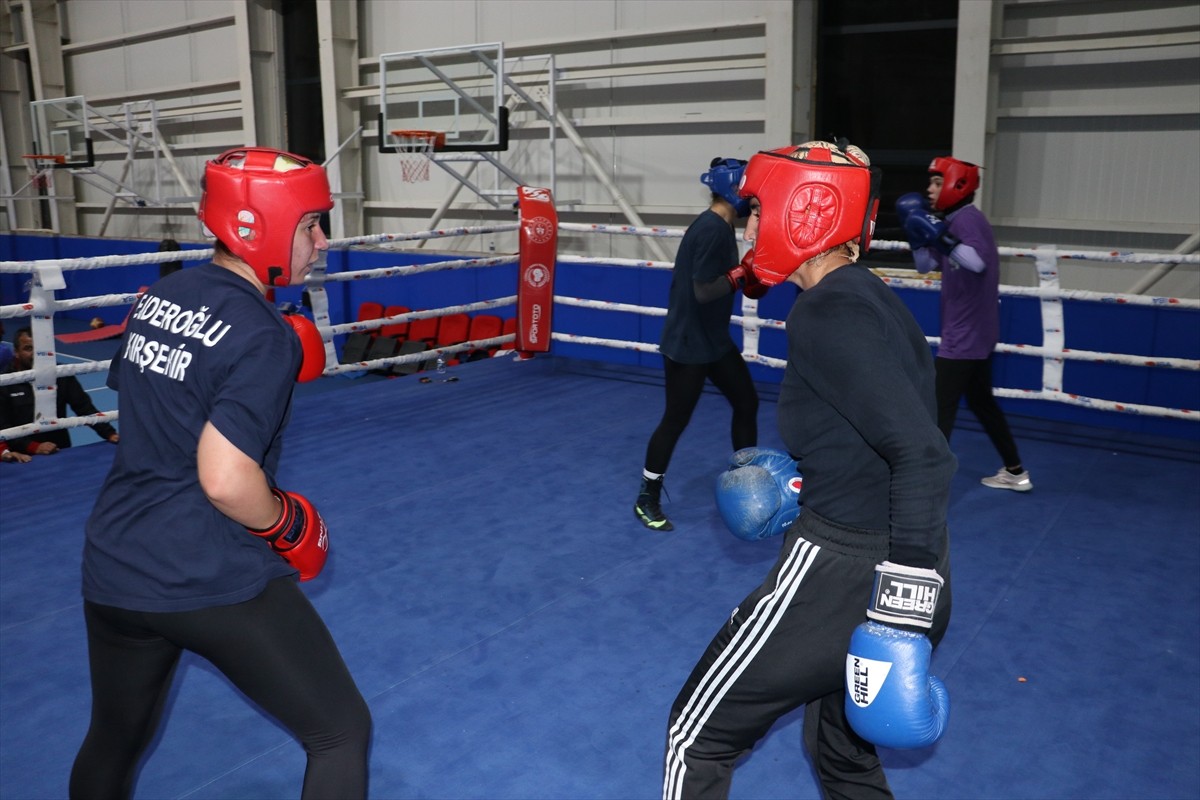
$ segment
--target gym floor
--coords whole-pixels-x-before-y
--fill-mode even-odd
[[[298,393],[278,482],[310,496],[331,525],[330,565],[304,588],[323,615],[373,711],[372,798],[657,798],[669,704],[716,629],[770,568],[780,541],[745,543],[727,534],[712,503],[713,482],[728,456],[728,410],[720,395],[706,393],[676,452],[667,481],[674,533],[646,531],[631,513],[647,438],[661,413],[662,381],[656,373],[543,357],[524,362],[498,359],[455,367],[459,382],[326,378]],[[950,689],[952,708],[948,734],[932,749],[882,754],[899,798],[1200,798],[1200,444],[1017,417],[1010,419],[1036,487],[1028,495],[987,489],[978,480],[998,468],[994,451],[968,412],[951,442],[960,462],[948,511],[954,552],[954,617],[932,665]],[[0,798],[65,798],[69,768],[87,726],[90,698],[78,577],[83,524],[114,451],[99,442],[0,470]],[[288,734],[244,699],[207,662],[185,655],[158,739],[144,760],[135,798],[273,798],[298,796],[305,755]],[[802,746],[798,713],[783,719],[737,769],[733,798],[819,798]],[[763,387],[760,445],[777,447],[774,387]]]

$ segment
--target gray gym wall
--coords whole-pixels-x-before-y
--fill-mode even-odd
[[[707,200],[698,176],[713,155],[741,157],[813,136],[819,3],[813,0],[315,0],[320,78],[310,96],[321,108],[325,155],[339,153],[329,168],[340,200],[331,220],[334,236],[426,229],[456,184],[436,168],[428,184],[403,183],[397,156],[377,153],[378,54],[502,41],[508,58],[554,55],[558,105],[629,205],[647,225],[684,225]],[[986,167],[978,203],[992,218],[1002,245],[1052,244],[1073,248],[1195,252],[1200,224],[1200,6],[1192,0],[962,0],[958,5],[953,152]],[[128,101],[154,99],[162,137],[185,181],[159,169],[166,206],[137,207],[64,172],[55,177],[55,191],[75,198],[60,204],[59,233],[131,238],[201,238],[192,210],[204,160],[229,147],[250,143],[287,147],[284,0],[4,0],[0,15],[1,194],[9,194],[28,179],[22,154],[30,152],[29,100],[78,95],[110,115]],[[502,160],[530,185],[546,184],[553,158],[562,217],[571,221],[626,223],[628,216],[579,150],[562,135],[551,153],[544,123],[520,105],[513,113],[514,141]],[[1064,262],[1064,287],[1125,292],[1138,283],[1147,266]],[[563,237],[563,249],[599,256],[655,258],[651,244],[633,237]],[[491,207],[463,188],[437,227],[512,221],[511,211]],[[1200,298],[1200,269],[1180,265],[1148,289],[1152,294]],[[40,227],[36,202],[0,202],[0,232]],[[464,236],[444,244],[465,251],[514,250],[510,236]],[[880,75],[875,85],[860,87],[864,104],[882,92],[920,92],[900,75]],[[97,168],[120,165],[125,148],[96,136]],[[1005,282],[1033,284],[1034,277],[1028,262],[1005,264]],[[131,180],[150,192],[148,170],[137,160]]]

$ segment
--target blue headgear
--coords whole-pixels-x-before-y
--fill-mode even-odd
[[[709,187],[711,192],[723,198],[733,206],[739,218],[749,216],[750,206],[750,199],[738,196],[738,188],[747,164],[744,160],[727,158],[723,159],[719,158],[714,160],[708,172],[700,176],[700,180]]]

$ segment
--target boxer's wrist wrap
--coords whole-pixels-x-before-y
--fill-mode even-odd
[[[891,625],[906,626],[926,631],[931,628],[939,594],[944,583],[942,577],[934,570],[883,562],[875,566],[875,580],[870,604],[867,611],[868,618]]]
[[[280,505],[280,514],[269,527],[259,529],[247,527],[248,531],[269,541],[273,541],[284,530],[291,524],[290,505],[286,496],[278,488],[271,487],[270,491],[274,500]]]

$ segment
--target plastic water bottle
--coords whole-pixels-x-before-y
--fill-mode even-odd
[[[446,364],[445,360],[443,356],[439,355],[436,361],[436,373],[444,376],[446,372]]]

